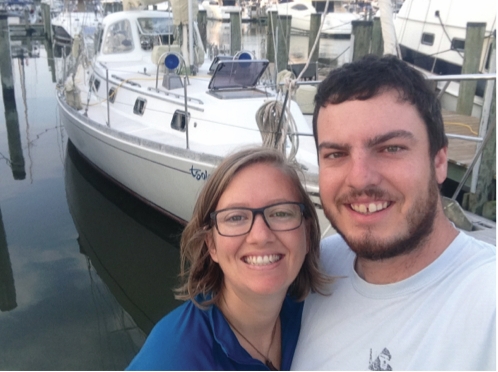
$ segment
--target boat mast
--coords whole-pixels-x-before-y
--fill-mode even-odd
[[[384,54],[390,54],[399,56],[397,52],[397,43],[395,29],[393,19],[393,13],[392,0],[380,0],[378,1],[380,12],[381,26],[384,43]]]
[[[194,41],[193,37],[195,30],[194,31],[193,17],[192,0],[188,0],[188,38],[189,54],[188,58],[190,70],[191,73],[195,72],[194,71]]]

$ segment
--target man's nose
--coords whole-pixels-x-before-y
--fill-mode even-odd
[[[374,158],[365,151],[360,151],[351,155],[350,160],[350,164],[346,178],[347,185],[356,190],[362,190],[372,186],[378,185],[381,179],[379,166],[376,162]]]

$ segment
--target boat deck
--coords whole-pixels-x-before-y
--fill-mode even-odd
[[[478,137],[480,119],[478,118],[465,115],[461,115],[451,111],[443,110],[443,118],[446,134],[456,134],[468,136]],[[466,169],[470,165],[475,154],[479,143],[477,142],[466,140],[450,138],[449,140],[448,155],[448,161]]]

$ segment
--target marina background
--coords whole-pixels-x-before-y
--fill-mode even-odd
[[[11,40],[15,106],[6,102],[3,94],[5,125],[0,125],[0,286],[0,370],[123,370],[139,350],[154,323],[179,304],[173,298],[172,288],[177,284],[178,256],[178,243],[182,227],[118,188],[85,162],[72,148],[59,118],[55,98],[56,82],[64,66],[60,48],[55,48],[47,41],[21,38]],[[320,38],[319,75],[324,76],[328,70],[350,60],[351,39]],[[265,58],[267,26],[256,23],[242,23],[242,49],[250,51],[258,58]],[[207,21],[208,53],[230,53],[230,23]],[[308,36],[300,34],[291,34],[289,63],[303,63],[308,53]]]
[[[104,178],[68,147],[68,138],[58,116],[55,96],[56,80],[63,68],[60,49],[55,50],[45,40],[11,39],[15,106],[1,104],[0,148],[0,370],[123,370],[140,348],[154,323],[178,304],[173,298],[172,288],[177,284],[178,259],[178,241],[182,227],[121,190]],[[266,34],[265,25],[243,24],[242,37],[243,48],[259,54]],[[350,40],[321,39],[321,58],[340,61],[346,58]],[[209,21],[207,31],[209,43],[222,50],[230,47],[229,24]],[[306,36],[292,35],[290,57],[297,62],[303,60],[307,50],[308,40]],[[15,157],[22,160],[16,164],[11,161]]]

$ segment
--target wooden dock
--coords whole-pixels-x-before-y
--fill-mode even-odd
[[[448,155],[448,178],[459,183],[474,157],[477,149],[482,143],[468,140],[449,138]],[[443,118],[446,134],[456,134],[474,137],[479,137],[479,131],[480,119],[478,118],[465,115],[461,115],[447,110],[443,110]],[[466,186],[470,186],[471,180],[469,176],[465,184]]]
[[[456,134],[474,137],[479,137],[479,128],[480,120],[479,118],[458,114],[454,112],[443,110],[443,118],[446,134]],[[448,157],[449,162],[467,169],[472,161],[479,143],[474,141],[450,138],[449,140]]]

